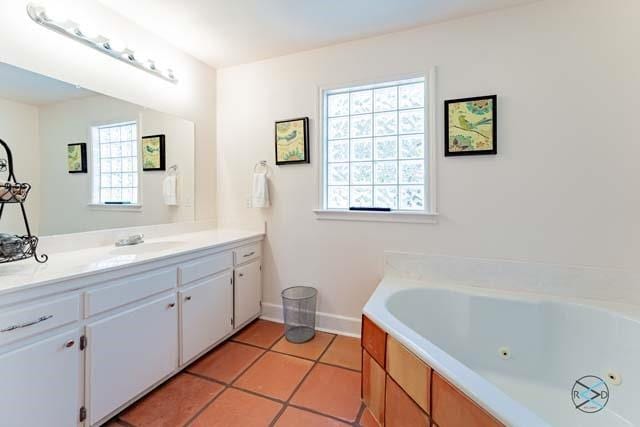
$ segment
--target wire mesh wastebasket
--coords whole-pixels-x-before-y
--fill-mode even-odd
[[[282,295],[284,315],[285,333],[287,340],[293,343],[303,343],[312,339],[315,335],[315,323],[316,311],[317,291],[315,288],[306,286],[295,286],[282,290]]]

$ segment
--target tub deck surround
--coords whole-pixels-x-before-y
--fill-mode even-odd
[[[88,283],[97,275],[110,275],[116,277],[118,272],[125,268],[136,268],[155,261],[164,261],[173,257],[180,261],[181,257],[201,251],[220,251],[242,243],[262,240],[264,232],[213,229],[145,239],[143,244],[132,246],[114,247],[115,235],[109,245],[105,245],[50,253],[49,262],[41,265],[33,262],[20,262],[0,265],[0,306],[3,301],[2,297],[13,293],[65,282],[69,283],[87,278]],[[47,245],[69,247],[68,240],[73,239],[73,235],[60,236],[65,242],[58,244],[52,241],[56,237],[50,237]],[[83,241],[83,245],[87,245],[84,233],[78,238]]]
[[[640,283],[640,271],[631,271],[620,269],[591,266],[567,265],[509,260],[421,254],[386,251],[385,256],[384,277],[405,279],[437,284],[443,286],[456,286],[477,287],[483,289],[571,298],[579,297],[581,299],[640,306],[640,293],[637,288]]]
[[[363,349],[368,353],[365,337],[387,334],[385,346],[387,375],[390,369],[389,350],[395,346],[404,349],[433,371],[431,377],[431,410],[427,411],[419,405],[421,397],[410,391],[417,384],[399,385],[415,405],[439,425],[484,425],[449,417],[443,419],[443,414],[452,414],[443,409],[454,405],[460,414],[464,407],[478,407],[492,419],[505,425],[525,427],[559,425],[602,426],[628,426],[640,422],[640,413],[635,409],[633,384],[640,383],[640,370],[634,361],[640,357],[640,308],[636,305],[485,289],[472,286],[446,285],[399,278],[393,276],[384,278],[364,308],[363,324],[381,330],[373,333],[363,330]],[[596,375],[604,379],[611,369],[624,377],[622,385],[609,385],[611,397],[605,409],[595,414],[586,414],[577,410],[571,400],[572,386],[583,375]],[[365,399],[370,413],[380,420],[380,409]],[[511,353],[511,359],[502,360],[499,350],[505,345]],[[362,358],[376,364],[376,360],[367,354]],[[384,420],[389,426],[389,410],[387,406]],[[372,369],[365,365],[363,375]],[[378,347],[383,342],[377,338]]]

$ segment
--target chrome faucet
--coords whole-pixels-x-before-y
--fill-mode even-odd
[[[144,235],[142,234],[135,234],[127,237],[123,239],[120,239],[115,242],[115,246],[117,247],[126,246],[130,246],[139,244],[144,243]]]

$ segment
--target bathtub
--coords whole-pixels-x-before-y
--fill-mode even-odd
[[[634,306],[588,302],[563,298],[519,294],[459,286],[432,286],[423,282],[396,278],[384,278],[364,308],[364,314],[496,418],[509,426],[586,426],[611,427],[640,425],[640,311]],[[608,400],[602,411],[585,413],[577,409],[573,401],[574,389],[589,393],[575,382],[585,376],[594,376],[604,379],[607,387],[599,386],[598,391],[609,389]]]

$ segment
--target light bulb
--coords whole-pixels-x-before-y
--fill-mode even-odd
[[[123,58],[127,59],[132,62],[137,62],[136,56],[134,51],[128,48],[122,53]]]
[[[96,31],[90,28],[90,27],[83,26],[81,27],[75,27],[72,32],[77,36],[82,37],[86,39],[93,40],[97,39],[99,35]]]
[[[172,80],[175,80],[175,76],[173,71],[170,67],[169,69],[167,69],[165,73],[164,73],[166,77],[167,77]]]
[[[123,52],[127,49],[126,44],[119,40],[115,39],[108,39],[108,40],[104,42],[102,46],[106,49],[115,52],[119,52],[117,53]]]
[[[68,20],[64,17],[57,10],[49,8],[42,8],[40,14],[39,12],[39,17],[48,22],[60,24],[64,23]]]
[[[74,28],[78,26],[77,24],[62,15],[58,9],[54,9],[41,7],[42,8],[36,8],[36,12],[38,17],[41,21],[46,23],[55,25],[67,31]]]
[[[136,55],[136,60],[142,65],[146,68],[153,71],[157,71],[157,65],[156,61],[151,58],[147,56],[141,55]]]

